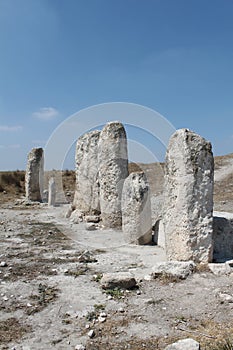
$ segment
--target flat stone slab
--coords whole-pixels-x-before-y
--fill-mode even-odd
[[[132,289],[136,287],[136,281],[134,277],[131,273],[125,272],[121,272],[117,273],[108,273],[104,274],[100,282],[103,289],[112,289],[116,288],[127,289]]]
[[[185,279],[194,272],[196,266],[194,262],[192,261],[183,262],[177,261],[171,261],[167,262],[159,262],[154,265],[152,269],[152,275],[153,277],[157,277],[160,275],[164,274],[168,274],[181,279]]]
[[[231,260],[224,263],[209,263],[208,266],[211,272],[215,275],[227,275],[233,273],[233,271],[232,260]]]
[[[187,339],[180,340],[166,347],[165,350],[200,350],[200,344],[196,341],[191,338],[187,338]]]

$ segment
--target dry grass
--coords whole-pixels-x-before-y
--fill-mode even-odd
[[[22,325],[17,319],[12,317],[13,318],[10,318],[0,322],[0,344],[6,344],[10,342],[16,341],[20,341],[20,340],[26,333],[31,331],[31,327],[27,325]],[[10,349],[7,347],[5,347],[5,349]]]
[[[41,311],[50,304],[50,303],[55,301],[58,297],[58,289],[54,287],[48,286],[44,284],[39,284],[38,289],[38,294],[34,294],[29,297],[32,301],[32,306],[28,307],[27,310],[27,314],[30,315]]]
[[[183,331],[185,336],[189,336],[198,341],[201,345],[201,349],[206,350],[233,350],[233,323],[218,323],[212,320],[204,320],[189,327],[186,333],[184,329]]]

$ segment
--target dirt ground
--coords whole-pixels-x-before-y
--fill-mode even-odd
[[[222,298],[222,295],[233,296],[233,275],[216,276],[209,271],[207,267],[198,268],[196,272],[185,280],[178,280],[166,275],[156,279],[147,279],[155,262],[165,260],[164,250],[156,246],[126,246],[121,232],[112,230],[87,231],[84,224],[74,224],[64,217],[69,204],[62,205],[49,209],[46,204],[25,205],[18,200],[23,194],[18,185],[18,193],[13,192],[16,185],[12,184],[0,193],[0,262],[2,262],[0,269],[0,349],[32,350],[41,349],[75,349],[77,344],[84,344],[87,350],[110,349],[116,350],[125,349],[163,349],[175,340],[190,337],[199,341],[204,350],[225,349],[222,344],[233,341],[233,299]],[[99,281],[103,273],[130,271],[137,279],[137,288],[129,291],[119,290],[103,291]],[[230,193],[231,183],[231,172],[227,172],[228,160],[223,159],[218,161],[218,168],[227,174],[216,183],[215,198],[215,207],[219,210],[232,212],[231,202],[233,198],[224,199],[222,193],[224,185],[224,193]],[[105,323],[99,322],[98,317],[103,311],[106,315]],[[71,192],[72,174],[68,174],[71,184],[64,189]],[[90,338],[87,333],[94,329],[94,337]],[[153,174],[152,165],[147,173]]]

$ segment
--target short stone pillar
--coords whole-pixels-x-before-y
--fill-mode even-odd
[[[168,260],[192,261],[206,263],[212,261],[213,247],[212,237],[213,231],[213,186],[214,164],[211,143],[188,129],[180,129],[174,133],[170,140],[166,155],[165,172],[164,206],[163,213],[163,220],[165,239],[166,252]]]
[[[52,177],[49,179],[48,190],[48,205],[51,206],[55,206],[56,200],[56,185],[54,177]]]
[[[126,133],[123,125],[119,122],[109,122],[103,129],[100,135],[98,151],[99,169],[100,197],[100,202],[101,216],[104,227],[112,228],[121,227],[122,222],[121,205],[121,199],[123,184],[128,175],[128,161],[127,142]]]
[[[152,242],[152,230],[151,207],[149,185],[146,178],[144,172],[138,172],[136,173],[131,173],[127,178],[124,183],[122,194],[122,229],[127,243],[142,244],[147,244]]]
[[[28,155],[27,165],[25,177],[25,183],[26,199],[32,201],[42,201],[43,188],[44,168],[44,153],[42,148],[33,148]]]
[[[98,166],[98,146],[100,131],[96,130],[85,134],[78,139],[76,147],[76,153],[75,157],[76,163],[76,186],[74,200],[73,204],[73,208],[85,215],[99,214],[100,210],[99,195]]]

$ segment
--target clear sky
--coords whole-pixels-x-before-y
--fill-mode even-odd
[[[0,0],[0,170],[21,169],[25,168],[27,154],[32,147],[45,145],[53,130],[64,120],[81,109],[97,104],[118,101],[140,104],[156,110],[166,118],[177,128],[187,127],[200,134],[212,142],[215,155],[233,153],[233,0]]]

